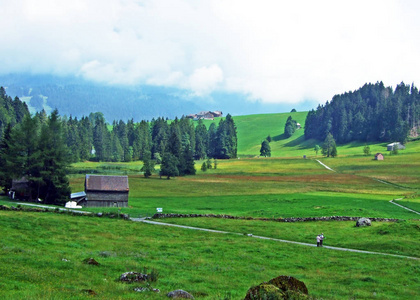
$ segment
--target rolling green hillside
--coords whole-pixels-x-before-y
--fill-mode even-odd
[[[305,155],[308,157],[315,157],[314,147],[317,143],[321,147],[323,141],[318,141],[313,139],[305,140],[304,135],[304,129],[306,117],[308,112],[298,112],[292,113],[287,113],[260,114],[240,116],[235,116],[234,120],[237,127],[238,143],[238,157],[254,157],[259,156],[262,141],[270,134],[272,141],[270,144],[272,157],[301,157]],[[366,144],[363,142],[353,142],[338,146],[338,156],[357,155],[363,155],[363,148]],[[286,121],[289,116],[301,124],[301,129],[297,130],[291,137],[286,138],[284,134],[284,129]],[[388,143],[375,142],[367,144],[370,148],[372,156],[378,152],[388,155],[386,148]],[[406,143],[407,149],[400,151],[401,154],[406,153],[418,153],[420,150],[420,141]],[[204,121],[207,127],[213,122],[219,123],[218,117],[215,121]],[[320,151],[317,157],[322,157]]]
[[[259,155],[262,141],[270,135],[272,139],[271,145],[272,156],[277,157],[282,157],[299,156],[308,152],[307,148],[312,148],[314,141],[304,141],[304,130],[303,130],[307,112],[297,112],[293,113],[283,113],[261,114],[238,116],[233,117],[237,128],[238,144],[238,156],[254,157]],[[289,138],[285,138],[284,133],[284,129],[286,121],[289,116],[301,124],[302,128],[296,131],[294,135]],[[204,120],[204,124],[208,127],[214,122],[218,123],[220,118],[216,118],[215,121]],[[296,150],[299,150],[297,154]]]
[[[270,134],[272,141],[270,144],[272,153],[274,157],[299,156],[308,152],[307,147],[312,148],[312,144],[311,141],[305,143],[304,136],[304,126],[307,112],[298,112],[294,113],[288,113],[266,114],[242,116],[238,116],[234,118],[236,124],[238,129],[238,155],[249,155],[256,156],[260,154],[260,149],[262,141]],[[301,124],[302,128],[296,131],[292,137],[286,138],[284,134],[284,129],[286,121],[289,116]],[[299,153],[295,152],[299,149]]]

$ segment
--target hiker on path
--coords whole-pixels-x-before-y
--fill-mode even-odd
[[[316,239],[317,241],[317,247],[320,247],[321,243],[321,235],[317,235]]]
[[[321,233],[320,238],[320,246],[323,247],[323,239],[325,238],[323,234],[324,233]]]

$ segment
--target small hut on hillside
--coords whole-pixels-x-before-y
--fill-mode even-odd
[[[129,192],[128,177],[126,176],[115,176],[93,175],[86,175],[85,180],[85,192],[86,196],[76,204],[86,207],[128,207],[128,196]]]
[[[388,144],[387,147],[387,151],[392,151],[396,149],[397,150],[404,150],[406,147],[402,144],[399,142],[393,142],[395,143]]]
[[[384,158],[383,154],[379,153],[378,153],[376,154],[375,155],[375,160],[384,160]]]
[[[24,200],[32,200],[31,189],[30,182],[24,177],[20,178],[22,179],[13,179],[12,181],[12,185],[9,192],[9,195],[11,199]]]

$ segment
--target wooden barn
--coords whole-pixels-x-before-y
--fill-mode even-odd
[[[384,160],[384,157],[382,153],[379,153],[375,154],[375,160]]]
[[[128,207],[128,196],[129,192],[128,177],[126,176],[115,176],[93,175],[86,175],[85,180],[85,193],[86,195],[84,199],[80,200],[77,204],[86,207]]]
[[[31,189],[30,183],[26,178],[22,178],[20,179],[16,179],[12,180],[12,185],[10,189],[9,194],[10,198],[20,200],[32,200]]]

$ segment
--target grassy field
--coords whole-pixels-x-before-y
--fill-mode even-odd
[[[305,141],[304,134],[304,129],[307,112],[296,112],[292,113],[281,113],[248,115],[244,116],[235,116],[234,120],[237,127],[238,143],[238,156],[242,158],[245,157],[254,157],[259,155],[262,141],[270,134],[272,141],[270,144],[272,157],[301,157],[304,155],[311,158],[317,156],[313,150],[317,143],[320,147],[323,141],[318,141],[311,139]],[[363,156],[363,149],[365,145],[369,146],[372,154],[370,158],[373,158],[374,154],[379,152],[388,155],[387,146],[388,143],[380,143],[376,142],[372,143],[356,142],[343,145],[338,145],[338,156],[357,155]],[[284,128],[286,121],[289,116],[301,124],[301,129],[297,130],[291,137],[287,138],[284,135]],[[420,143],[417,142],[413,143],[407,143],[407,150],[401,150],[400,153],[418,153],[420,150]],[[207,120],[204,121],[207,127],[214,121],[218,125],[219,117],[213,121]]]
[[[392,157],[385,150],[386,144],[370,145],[372,153],[385,152],[385,161],[374,161],[372,156],[363,156],[364,144],[356,143],[338,146],[339,157],[333,158],[316,157],[312,148],[318,141],[303,141],[303,129],[299,130],[289,139],[282,138],[284,124],[289,114],[304,126],[306,112],[235,117],[238,132],[240,160],[219,160],[218,168],[202,172],[199,167],[203,161],[196,161],[197,175],[166,180],[154,175],[147,180],[140,173],[142,162],[120,163],[104,163],[86,162],[73,164],[70,179],[72,193],[84,190],[84,174],[128,174],[130,189],[128,208],[98,208],[82,209],[94,212],[122,212],[134,217],[154,215],[158,206],[166,213],[183,213],[220,214],[269,218],[339,216],[398,218],[400,222],[374,222],[370,228],[356,228],[354,222],[314,222],[284,223],[269,221],[198,218],[166,219],[161,221],[239,233],[244,235],[218,234],[144,224],[115,219],[73,216],[62,214],[0,211],[0,294],[1,298],[22,299],[83,299],[90,296],[82,290],[94,290],[98,299],[165,299],[167,292],[176,289],[185,289],[200,299],[242,299],[249,287],[280,275],[291,275],[305,282],[312,296],[317,299],[414,299],[420,295],[420,261],[379,255],[350,253],[250,238],[247,234],[311,243],[315,243],[315,236],[322,232],[326,235],[326,245],[419,257],[420,216],[389,203],[391,199],[420,212],[420,141],[408,143],[407,149]],[[145,268],[158,270],[160,277],[152,286],[160,289],[162,293],[147,292],[140,294],[133,291],[134,286],[115,281],[125,271],[141,271]],[[257,158],[261,142],[270,133],[273,158]],[[100,266],[84,265],[81,260],[92,256],[100,262]],[[2,196],[0,204],[17,205]],[[333,168],[336,172],[325,169],[316,159]]]
[[[249,287],[282,274],[290,275],[304,281],[313,297],[325,299],[415,299],[418,293],[420,262],[413,260],[365,254],[351,253],[254,239],[244,236],[199,232],[189,230],[156,226],[119,220],[40,213],[6,212],[0,210],[0,227],[4,233],[0,242],[0,270],[2,277],[0,284],[2,298],[19,299],[82,299],[88,297],[86,290],[94,290],[97,299],[165,299],[167,292],[176,289],[185,289],[200,299],[242,299]],[[122,273],[129,271],[141,271],[145,269],[158,271],[159,279],[151,285],[162,290],[158,295],[152,292],[136,293],[133,288],[144,284],[123,284],[117,280]],[[82,261],[90,256],[99,261],[100,266],[85,265]],[[371,235],[363,233],[357,243],[368,243]],[[302,234],[300,229],[295,227],[295,232]]]

